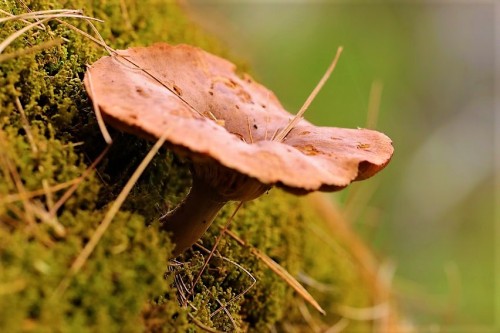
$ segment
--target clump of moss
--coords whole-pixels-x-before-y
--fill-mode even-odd
[[[327,310],[339,301],[362,306],[368,301],[349,255],[332,252],[325,265],[325,257],[317,257],[318,242],[310,226],[322,224],[296,197],[276,191],[243,206],[231,228],[250,245],[243,246],[226,236],[219,245],[217,256],[211,261],[189,299],[190,306],[180,306],[178,296],[179,278],[188,284],[195,279],[204,261],[206,250],[200,247],[184,254],[182,263],[165,274],[172,246],[167,234],[158,232],[156,220],[185,194],[191,183],[187,166],[169,152],[162,151],[154,158],[84,266],[71,280],[63,294],[55,292],[75,259],[93,234],[108,208],[151,146],[148,142],[112,130],[114,143],[95,171],[85,178],[54,215],[50,214],[72,181],[80,177],[105,147],[82,82],[86,66],[105,54],[103,49],[62,23],[52,20],[41,29],[34,29],[14,41],[4,52],[29,48],[56,37],[64,38],[66,42],[35,53],[22,55],[0,63],[0,240],[0,331],[131,331],[177,332],[196,331],[203,326],[226,331],[245,330],[259,332],[275,329],[283,332],[290,327],[303,328],[309,325],[297,308],[301,301],[282,279],[251,253],[250,246],[259,248],[294,275],[304,271],[335,286],[335,293],[315,295]],[[96,26],[110,47],[119,48],[161,41],[194,44],[224,56],[224,51],[215,41],[192,25],[174,2],[148,1],[17,1],[0,1],[0,9],[15,14],[39,10],[64,8],[82,8],[85,14],[105,20]],[[234,206],[228,205],[203,239],[203,248],[210,249],[222,223],[226,220]],[[27,24],[18,20],[0,25],[0,41]],[[89,34],[93,33],[87,22],[74,19],[63,19]]]

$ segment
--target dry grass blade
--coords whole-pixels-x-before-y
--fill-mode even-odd
[[[25,130],[27,138],[30,144],[33,153],[36,154],[38,153],[38,149],[36,145],[35,141],[31,132],[31,129],[23,107],[18,96],[16,96],[15,101],[16,106],[21,116],[22,124],[24,130]]]
[[[68,272],[54,292],[55,297],[62,295],[70,283],[72,277],[77,274],[93,251],[106,231],[123,203],[135,184],[155,155],[164,144],[168,134],[167,130],[151,149],[134,172],[118,196],[109,209],[104,218],[90,239],[73,263]]]
[[[372,307],[362,308],[357,308],[349,306],[343,305],[338,305],[336,308],[336,312],[342,316],[349,319],[353,320],[362,321],[369,321],[378,319],[386,317],[389,315],[390,308],[388,303],[382,303]]]
[[[82,10],[62,9],[56,9],[54,10],[48,10],[23,13],[24,14],[15,15],[1,11],[2,12],[8,15],[8,17],[0,18],[0,24],[11,20],[22,20],[26,22],[26,20],[33,19],[46,18],[49,16],[64,14],[71,14],[82,15]]]
[[[306,101],[299,111],[295,116],[284,129],[275,136],[274,139],[279,142],[283,141],[290,131],[295,127],[298,122],[302,119],[303,115],[319,92],[326,82],[335,68],[339,58],[343,50],[343,47],[339,47],[333,61],[321,79],[307,99]]]
[[[357,186],[360,184],[353,184],[349,190],[347,194],[343,208],[342,213],[345,218],[346,223],[352,224],[357,222],[362,214],[366,212],[366,208],[370,207],[370,202],[374,195],[378,189],[380,184],[380,178],[374,178],[368,183],[362,185],[364,186]],[[375,221],[368,221],[373,223]]]
[[[301,284],[287,271],[281,266],[269,257],[263,253],[256,249],[252,249],[252,253],[260,259],[274,272],[284,280],[288,284],[306,301],[322,314],[326,314],[326,313],[317,302]]]
[[[380,266],[378,273],[378,278],[381,284],[385,287],[384,289],[385,293],[381,294],[380,301],[387,305],[387,311],[385,316],[382,316],[377,319],[374,324],[374,333],[378,332],[383,333],[387,331],[392,329],[393,324],[390,320],[394,320],[391,316],[391,310],[390,306],[391,296],[391,288],[396,269],[395,263],[391,261],[384,261]]]
[[[67,18],[77,18],[94,20],[99,22],[103,22],[102,20],[95,18],[83,15],[80,11],[69,11],[58,14],[54,14],[36,15],[29,15],[33,17],[28,17],[28,19],[32,19],[36,20],[41,19],[46,19]],[[19,16],[8,16],[10,17],[0,19],[0,23],[4,23],[6,21],[20,19]]]
[[[349,322],[350,321],[346,318],[341,318],[339,321],[325,331],[324,333],[339,333],[344,332],[345,328],[348,326]]]
[[[31,22],[27,20],[20,18],[17,16],[11,13],[4,10],[0,9],[0,13],[1,13],[10,17],[14,17],[23,22],[27,24],[30,24]],[[40,26],[39,29],[43,31],[47,30],[46,29],[44,26]],[[3,17],[2,20],[4,19]]]
[[[26,201],[30,209],[37,218],[41,221],[50,227],[54,232],[56,236],[61,238],[66,236],[66,230],[63,225],[59,222],[55,216],[50,215],[48,211],[44,208],[41,202],[36,202]]]
[[[383,84],[380,80],[375,80],[372,84],[371,88],[370,93],[368,108],[366,126],[366,128],[372,129],[376,128],[379,116],[381,100],[383,88]]]
[[[44,15],[34,15],[35,12],[14,16],[10,16],[6,18],[0,19],[0,22],[17,19],[29,17],[38,19],[43,18],[43,19],[30,24],[17,31],[6,38],[0,45],[0,52],[1,54],[10,43],[29,30],[37,26],[43,25],[46,22],[53,19],[64,18],[76,18],[88,20],[93,20],[102,21],[92,17],[84,16],[80,11],[66,11],[60,14]],[[74,12],[77,14],[72,14]]]
[[[112,139],[107,128],[105,124],[98,104],[95,99],[91,99],[98,124],[99,127],[105,141],[109,146],[112,142]],[[90,89],[90,93],[93,97],[95,95],[94,94],[91,75],[91,66],[89,66],[87,72],[88,80]]]
[[[377,276],[378,266],[376,258],[370,250],[354,232],[340,211],[336,208],[331,200],[326,196],[316,192],[308,197],[310,203],[313,209],[327,222],[327,226],[334,232],[343,244],[348,248],[349,252],[358,263],[364,277],[371,288],[375,299],[378,300],[380,296],[382,287]]]
[[[328,226],[337,236],[340,241],[348,250],[352,257],[357,263],[363,278],[371,290],[374,307],[363,309],[354,309],[345,307],[338,309],[342,314],[360,320],[366,320],[366,318],[377,319],[377,327],[379,332],[406,332],[407,330],[399,317],[397,310],[391,306],[391,279],[394,272],[392,266],[382,269],[373,253],[363,241],[352,229],[342,213],[327,196],[318,193],[309,196],[309,201],[314,210],[326,221]]]
[[[133,65],[133,66],[147,75],[164,87],[171,92],[176,95],[179,100],[180,100],[189,108],[194,112],[203,117],[204,117],[204,115],[190,104],[186,99],[181,96],[178,95],[172,87],[170,87],[157,77],[146,69],[142,68],[135,63],[129,59],[128,60],[125,56],[120,58],[128,62]]]
[[[311,305],[322,314],[326,314],[326,313],[317,302],[301,284],[285,269],[265,254],[259,250],[249,245],[235,234],[233,231],[227,230],[225,233],[238,242],[241,246],[249,246],[252,253],[268,266],[269,268],[281,278],[289,285],[307,302]]]
[[[22,279],[16,279],[16,280],[9,282],[7,282],[0,284],[0,296],[2,295],[6,295],[16,293],[21,291],[25,289],[28,285],[27,281]]]
[[[0,42],[0,53],[2,53],[9,44],[13,41],[26,32],[35,27],[39,25],[41,25],[49,20],[49,18],[48,18],[32,23],[21,29],[20,29],[6,38],[1,44]]]
[[[311,287],[320,292],[325,293],[332,292],[336,290],[336,288],[332,285],[322,283],[303,273],[299,273],[297,279],[304,284]]]
[[[57,19],[57,23],[58,22],[73,30],[78,33],[87,38],[93,42],[109,51],[110,50],[114,52],[114,50],[105,43],[101,37],[98,39],[92,36],[80,29],[64,21]]]
[[[24,184],[20,176],[16,167],[7,154],[3,153],[3,152],[7,151],[7,147],[5,146],[7,141],[3,132],[0,126],[0,167],[1,167],[5,177],[10,177],[22,199],[21,202],[24,208],[23,213],[17,216],[22,216],[25,221],[32,226],[36,225],[35,224],[35,217],[33,212],[29,201],[24,194],[27,192],[24,186]]]
[[[91,20],[87,19],[84,20],[89,24],[91,28],[97,36],[101,43],[101,44],[106,50],[110,55],[114,54],[116,51],[112,48],[107,45],[97,28],[94,25]],[[60,21],[59,19],[58,21]]]
[[[194,324],[195,324],[201,329],[207,332],[216,333],[224,333],[224,332],[211,328],[205,325],[198,320],[195,316],[190,313],[188,313],[189,318],[190,317]]]
[[[125,1],[126,0],[120,0],[120,7],[123,19],[128,30],[133,31],[134,29],[132,24],[130,18],[128,11],[127,5]]]
[[[44,42],[29,48],[18,50],[15,51],[10,53],[4,54],[0,54],[0,62],[2,62],[33,53],[59,45],[63,43],[63,39],[61,38],[56,38],[56,39]]]
[[[46,205],[49,210],[54,206],[54,199],[50,190],[50,187],[47,179],[42,179],[42,188],[43,188],[46,201]]]
[[[80,182],[80,177],[67,182],[62,183],[44,188],[32,191],[28,191],[23,193],[18,193],[10,194],[0,198],[0,204],[6,204],[29,199],[46,194],[48,191],[52,192],[56,192],[64,189],[75,184]]]
[[[323,331],[315,321],[309,309],[303,301],[300,301],[298,305],[299,312],[300,312],[303,318],[309,327],[311,332],[317,333],[321,333]]]
[[[84,172],[81,176],[76,179],[74,183],[63,195],[51,208],[49,212],[52,216],[55,216],[58,210],[71,196],[77,189],[79,184],[88,177],[90,173],[94,170],[97,165],[107,153],[111,146],[109,144],[103,151]]]

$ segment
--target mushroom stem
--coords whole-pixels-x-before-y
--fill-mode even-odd
[[[193,179],[193,184],[191,190],[183,201],[173,210],[160,219],[161,224],[161,230],[172,233],[172,242],[176,245],[172,254],[174,258],[179,255],[198,241],[209,227],[217,215],[221,208],[228,202],[222,198],[213,187],[198,179]]]

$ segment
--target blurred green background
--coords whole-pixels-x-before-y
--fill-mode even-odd
[[[307,119],[317,124],[341,127],[362,127],[366,125],[371,91],[382,88],[377,129],[389,135],[394,140],[395,156],[388,168],[371,180],[356,184],[345,191],[331,195],[333,200],[340,201],[351,221],[383,261],[391,260],[397,267],[393,282],[394,292],[408,318],[420,329],[440,328],[444,331],[479,332],[500,331],[499,245],[498,207],[498,157],[495,163],[495,111],[495,49],[499,36],[494,33],[499,8],[494,1],[391,1],[284,2],[192,1],[186,3],[197,22],[223,40],[237,57],[248,60],[254,77],[275,92],[286,108],[293,113],[298,110],[322,75],[340,45],[345,47],[337,68],[306,114]]]

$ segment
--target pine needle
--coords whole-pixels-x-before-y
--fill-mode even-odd
[[[227,234],[241,245],[249,247],[252,253],[263,262],[276,274],[282,279],[291,287],[307,302],[311,305],[318,311],[325,316],[326,313],[317,302],[301,284],[285,269],[280,265],[273,260],[268,256],[256,248],[251,246],[237,236],[233,231],[227,230],[225,233]]]
[[[79,177],[66,182],[44,188],[31,191],[27,191],[23,193],[18,193],[10,194],[0,198],[0,205],[24,200],[32,198],[43,195],[47,193],[47,191],[52,192],[56,192],[64,189],[76,183],[80,182]]]
[[[0,44],[0,55],[8,46],[12,42],[26,32],[35,27],[41,25],[49,20],[49,18],[45,18],[45,19],[30,24],[18,30],[14,33],[10,35],[1,43]]]
[[[51,208],[49,212],[54,217],[61,206],[66,202],[77,189],[79,185],[83,180],[87,178],[106,154],[111,146],[109,144],[84,172],[81,176],[75,179],[74,183]]]
[[[277,134],[274,138],[275,141],[282,142],[289,133],[297,124],[303,117],[303,115],[319,92],[326,82],[335,68],[339,58],[343,50],[341,45],[337,50],[337,52],[332,62],[327,70],[317,85],[307,99],[304,104],[299,111],[295,116],[284,129]]]
[[[105,124],[101,113],[100,108],[95,98],[91,98],[98,125],[105,141],[108,145],[111,145],[112,141],[112,139],[107,128]],[[91,96],[95,96],[94,93],[92,81],[91,70],[92,66],[89,66],[87,72],[88,81],[89,85],[89,92]]]
[[[325,331],[324,333],[339,333],[344,332],[345,328],[349,325],[349,320],[346,318],[342,318],[332,326]]]
[[[42,50],[51,48],[55,46],[59,45],[63,43],[63,39],[61,38],[56,38],[56,39],[43,42],[39,44],[32,47],[18,50],[14,51],[10,53],[0,54],[0,62],[2,62],[13,59],[22,56],[38,52]]]
[[[370,92],[366,124],[366,128],[371,129],[376,129],[377,123],[379,116],[381,100],[383,88],[383,83],[379,80],[375,80],[372,84]]]

